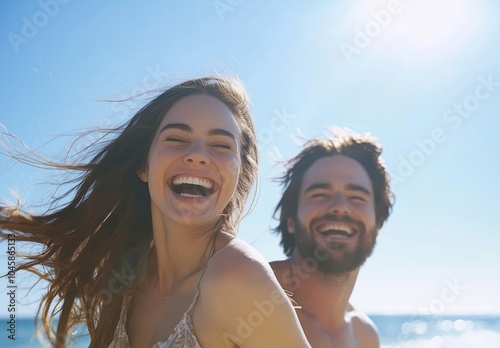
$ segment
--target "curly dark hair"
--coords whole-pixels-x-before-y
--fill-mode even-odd
[[[324,157],[334,156],[340,154],[351,158],[359,162],[367,172],[373,185],[376,217],[376,226],[379,230],[388,218],[393,206],[394,196],[390,189],[390,178],[381,158],[382,149],[373,137],[343,130],[344,131],[333,131],[332,136],[326,139],[315,139],[306,141],[301,152],[285,163],[285,174],[274,179],[284,187],[283,195],[276,207],[273,215],[275,219],[279,220],[279,225],[272,230],[281,235],[281,244],[286,255],[290,258],[295,247],[295,236],[288,231],[287,221],[290,217],[295,221],[297,215],[298,201],[302,180],[305,173],[316,161]]]

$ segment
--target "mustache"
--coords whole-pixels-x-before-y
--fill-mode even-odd
[[[345,215],[328,214],[323,216],[315,218],[311,221],[310,225],[312,226],[320,222],[339,222],[357,224],[357,225],[361,224],[361,222],[352,218],[352,217]]]

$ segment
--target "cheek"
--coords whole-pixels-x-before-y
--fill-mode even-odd
[[[175,160],[175,154],[172,153],[172,151],[167,151],[151,151],[148,157],[147,166],[147,172],[149,179],[150,183],[154,185],[158,185],[163,184],[165,179],[164,176],[168,169],[172,164]]]
[[[159,147],[151,151],[150,152],[148,158],[148,164],[153,167],[162,167],[167,166],[178,160],[182,158],[183,151],[181,148],[177,148],[162,146],[164,147]]]
[[[300,200],[299,201],[297,207],[297,215],[298,221],[302,224],[307,225],[308,223],[312,218],[311,214],[312,214],[317,210],[311,202],[304,202]]]
[[[364,219],[372,225],[375,225],[376,217],[376,215],[374,207],[370,206],[366,206],[361,209],[360,210],[363,215]]]
[[[241,163],[240,159],[236,157],[232,157],[232,158],[227,159],[223,162],[225,162],[221,168],[224,171],[223,176],[230,178],[229,182],[230,181],[235,181],[237,182],[241,172]]]
[[[225,182],[234,184],[235,186],[238,181],[240,175],[241,169],[241,163],[238,158],[232,157],[234,158],[230,158],[223,160],[219,167],[220,174]]]
[[[229,161],[229,163],[227,167],[228,172],[236,178],[236,180],[237,180],[241,172],[241,161],[237,156]]]

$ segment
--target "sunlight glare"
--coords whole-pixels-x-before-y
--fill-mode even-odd
[[[399,63],[415,65],[422,64],[427,65],[450,59],[459,49],[465,49],[467,45],[479,35],[484,15],[484,1],[456,0],[442,0],[438,1],[426,0],[387,0],[383,1],[366,0],[351,8],[353,9],[345,17],[343,31],[357,32],[366,33],[370,41],[363,53],[381,54],[396,59]],[[391,8],[396,10],[389,12]]]

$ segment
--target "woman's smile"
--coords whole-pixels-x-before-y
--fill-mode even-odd
[[[196,198],[207,197],[214,193],[216,189],[215,184],[211,179],[200,177],[184,175],[177,175],[172,178],[170,185],[171,190],[176,194],[185,197],[189,197]]]
[[[205,95],[193,95],[181,99],[167,111],[149,150],[147,167],[140,177],[143,181],[148,182],[152,203],[166,218],[186,224],[212,224],[214,217],[219,218],[235,192],[241,168],[240,149],[241,143],[239,127],[231,111],[224,103],[213,97]]]

